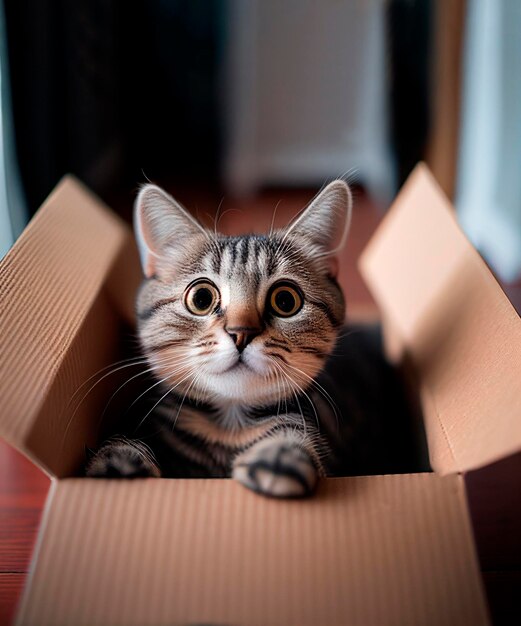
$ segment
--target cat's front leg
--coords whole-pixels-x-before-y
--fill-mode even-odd
[[[94,478],[131,478],[160,477],[161,473],[159,468],[149,447],[139,440],[132,440],[122,437],[114,437],[104,443],[86,465],[86,476]]]
[[[277,433],[259,441],[236,456],[233,463],[233,478],[250,489],[265,496],[285,498],[305,497],[311,495],[315,488],[321,468],[318,458],[311,445],[303,435],[289,430]]]

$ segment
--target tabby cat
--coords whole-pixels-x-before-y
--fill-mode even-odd
[[[335,255],[346,236],[350,220],[352,199],[348,186],[340,179],[329,184],[287,228],[264,235],[226,236],[206,230],[171,197],[156,185],[147,185],[140,191],[135,208],[135,226],[145,278],[136,301],[140,345],[155,376],[159,397],[130,434],[109,439],[88,462],[86,472],[90,477],[230,477],[262,495],[278,497],[302,497],[313,492],[319,476],[364,471],[360,463],[348,466],[360,448],[352,434],[364,422],[365,414],[350,392],[343,407],[339,387],[355,383],[374,403],[378,396],[357,379],[361,364],[353,364],[350,372],[337,366],[331,379],[324,365],[330,362],[345,315],[344,295],[336,279]]]

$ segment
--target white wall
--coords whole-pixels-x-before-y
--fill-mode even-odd
[[[224,96],[228,123],[228,139],[225,175],[231,190],[241,192],[250,191],[264,183],[299,184],[320,184],[326,180],[352,171],[377,194],[389,197],[393,189],[392,169],[387,149],[385,67],[384,1],[380,0],[353,0],[349,2],[336,0],[232,0],[229,4],[231,12],[228,57],[228,89]]]

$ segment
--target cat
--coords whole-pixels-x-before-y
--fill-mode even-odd
[[[378,336],[361,328],[345,332],[345,298],[337,280],[337,255],[348,233],[353,199],[348,185],[340,179],[328,184],[286,228],[263,235],[226,236],[207,230],[164,190],[150,183],[141,189],[135,204],[135,228],[144,274],[136,305],[140,346],[156,378],[153,387],[161,391],[130,436],[117,436],[107,440],[87,463],[86,475],[92,477],[231,477],[254,492],[273,497],[301,497],[313,494],[319,477],[360,472],[371,473],[389,469],[386,445],[390,445],[386,432],[367,415],[390,413],[395,386],[391,370],[381,356]],[[396,462],[408,438],[403,436],[393,458]],[[370,430],[369,445],[358,435],[365,430]],[[378,388],[377,380],[392,381]],[[335,365],[335,356],[345,360]]]

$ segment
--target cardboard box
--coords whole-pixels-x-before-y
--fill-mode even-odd
[[[361,258],[361,269],[381,309],[387,346],[394,359],[407,358],[416,370],[434,473],[324,479],[315,498],[305,501],[273,501],[257,496],[230,480],[95,480],[75,477],[84,458],[84,443],[94,441],[109,389],[103,383],[94,388],[72,417],[70,400],[80,385],[101,368],[118,360],[118,329],[132,318],[134,292],[141,276],[130,230],[72,177],[65,177],[0,266],[1,399],[0,433],[51,476],[52,484],[29,577],[18,614],[18,624],[52,625],[137,624],[345,624],[354,625],[487,624],[488,618],[467,508],[463,474],[521,449],[521,321],[486,267],[457,226],[451,208],[424,166],[417,167]]]

